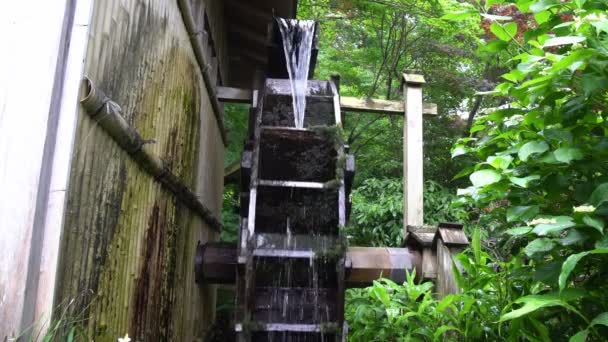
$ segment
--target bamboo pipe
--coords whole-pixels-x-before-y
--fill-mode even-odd
[[[221,231],[221,223],[213,214],[181,180],[171,172],[168,166],[154,153],[150,147],[133,127],[128,124],[122,115],[122,111],[119,105],[109,99],[102,91],[95,87],[91,80],[85,77],[82,82],[84,97],[79,101],[90,117],[98,123],[136,162],[140,167],[156,179],[164,188],[173,193],[175,197],[195,212],[215,231]]]

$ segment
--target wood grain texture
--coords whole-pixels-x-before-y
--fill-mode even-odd
[[[154,179],[144,171],[81,109],[78,119],[76,141],[72,160],[56,293],[56,316],[62,314],[69,302],[68,315],[75,319],[86,319],[82,324],[93,340],[108,341],[128,333],[136,341],[157,341],[166,340],[189,341],[201,339],[213,316],[214,292],[211,287],[198,287],[194,282],[193,266],[196,242],[215,239],[214,235],[196,215],[180,203]],[[125,118],[149,143],[154,152],[171,165],[171,171],[185,184],[192,188],[215,215],[219,216],[223,183],[223,145],[206,90],[176,3],[172,1],[114,1],[95,2],[84,73],[121,106]]]

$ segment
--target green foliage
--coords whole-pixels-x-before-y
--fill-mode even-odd
[[[410,0],[380,1],[345,0],[303,0],[298,2],[298,17],[304,19],[313,19],[321,22],[320,47],[315,78],[328,79],[331,74],[338,73],[341,77],[341,94],[347,96],[382,98],[394,100],[403,99],[400,87],[402,71],[413,68],[423,74],[427,82],[424,89],[425,101],[437,103],[441,116],[425,120],[424,129],[425,157],[424,162],[425,178],[434,180],[447,187],[453,187],[452,178],[460,169],[459,162],[450,161],[449,149],[455,140],[462,135],[464,125],[459,118],[447,115],[461,109],[463,97],[471,97],[480,82],[478,76],[484,68],[473,60],[477,42],[476,35],[480,28],[473,22],[453,24],[439,19],[449,7],[441,1]],[[368,178],[396,178],[402,175],[403,139],[402,118],[365,113],[345,113],[345,129],[347,141],[357,160],[356,186]]]
[[[403,231],[403,185],[401,179],[381,179],[371,178],[364,181],[351,195],[353,206],[349,225],[346,229],[350,245],[363,246],[382,246],[397,247],[401,246]],[[424,219],[426,224],[435,225],[442,222],[463,222],[468,220],[468,209],[464,207],[452,207],[452,203],[456,201],[456,196],[438,183],[431,181],[426,181],[424,191]]]
[[[523,337],[538,335],[538,330],[543,328],[537,319],[520,320],[516,328],[500,329],[498,324],[504,309],[509,302],[517,299],[521,293],[530,290],[531,280],[519,271],[522,263],[520,259],[500,263],[493,260],[481,249],[480,240],[476,238],[471,249],[457,257],[462,266],[462,272],[455,269],[459,283],[463,290],[461,294],[451,294],[439,299],[433,292],[433,284],[429,282],[418,283],[414,278],[414,274],[408,274],[406,282],[401,285],[385,279],[374,282],[372,287],[365,289],[354,289],[347,292],[347,306],[345,314],[350,327],[349,339],[353,341],[484,341],[517,340]],[[568,305],[569,298],[565,298],[564,305]]]
[[[484,215],[500,223],[498,232],[507,233],[498,237],[506,260],[522,258],[528,262],[520,267],[528,271],[528,281],[534,285],[510,301],[500,319],[512,329],[527,321],[542,317],[545,327],[533,333],[534,339],[543,340],[545,336],[572,336],[572,341],[594,340],[608,333],[603,324],[591,324],[595,317],[603,323],[603,314],[608,311],[608,286],[604,280],[608,272],[606,251],[605,224],[608,207],[605,201],[608,187],[608,132],[606,100],[608,96],[608,21],[606,15],[608,4],[604,1],[537,1],[520,0],[511,2],[518,8],[519,16],[533,19],[533,28],[518,34],[522,21],[497,19],[487,16],[487,8],[480,6],[481,16],[491,20],[490,30],[497,38],[502,48],[485,52],[503,61],[510,70],[502,76],[507,81],[498,85],[490,94],[512,101],[478,118],[469,136],[453,147],[455,159],[467,154],[479,161],[475,166],[466,170],[472,185],[460,191],[466,201],[479,207]],[[476,16],[466,4],[467,18]],[[505,1],[492,1],[500,6],[508,6]],[[458,21],[458,15],[447,18]]]
[[[224,189],[223,197],[222,216],[222,222],[223,228],[220,235],[220,240],[227,242],[238,242],[238,237],[239,225],[240,221],[239,216],[239,198],[238,187],[234,184],[227,184]]]

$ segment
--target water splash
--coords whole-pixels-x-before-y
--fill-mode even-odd
[[[293,101],[295,127],[303,129],[306,103],[306,92],[313,38],[315,26],[315,22],[311,20],[298,20],[292,19],[276,18],[282,37],[287,69],[289,75]]]

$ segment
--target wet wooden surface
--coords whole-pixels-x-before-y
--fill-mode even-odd
[[[177,201],[143,170],[89,117],[80,110],[69,185],[55,303],[59,310],[54,314],[59,315],[67,309],[69,317],[85,320],[81,324],[94,340],[113,340],[128,333],[135,340],[156,341],[201,339],[213,315],[214,299],[212,287],[198,287],[194,280],[193,264],[197,240],[206,241],[216,238],[198,216]],[[176,3],[172,1],[151,2],[131,0],[95,2],[84,73],[120,105],[127,121],[148,141],[154,152],[171,165],[171,171],[196,192],[216,216],[220,216],[223,173],[223,146],[203,81]],[[69,307],[65,304],[75,300]]]

